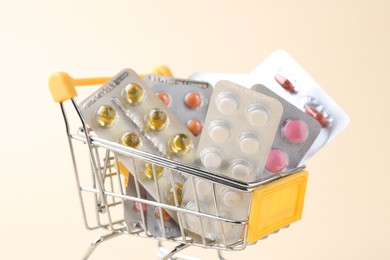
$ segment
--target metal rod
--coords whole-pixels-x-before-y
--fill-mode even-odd
[[[76,179],[77,189],[79,196],[79,200],[81,205],[83,217],[84,224],[87,229],[91,228],[88,223],[83,196],[82,194],[80,182],[75,155],[71,136],[70,131],[69,124],[65,110],[62,102],[60,102],[60,106],[64,120],[65,124],[66,132],[72,160],[75,179]]]
[[[144,199],[119,194],[107,191],[103,192],[108,196],[113,196],[127,200],[129,200],[146,204],[157,207],[161,207],[170,210],[177,211],[194,215],[211,219],[219,221],[222,221],[234,224],[242,225],[246,223],[248,219],[239,221],[211,215],[205,213],[197,212],[183,208],[173,206],[156,202]],[[95,193],[99,193],[99,190],[95,189],[87,188],[82,187],[82,191],[90,192]]]
[[[118,153],[152,163],[167,168],[181,172],[216,183],[231,187],[246,192],[250,192],[260,187],[270,183],[276,180],[292,174],[304,169],[304,166],[291,170],[282,173],[261,181],[248,183],[233,179],[229,177],[211,173],[201,169],[175,161],[153,154],[149,153],[129,147],[124,146],[118,143],[111,142],[104,139],[93,136],[90,138],[92,143]],[[85,137],[79,134],[75,134],[71,136],[76,140],[83,141],[85,142]]]
[[[158,178],[154,164],[151,164],[153,177],[154,178],[154,182],[157,198],[157,202],[160,203],[161,203],[161,196],[158,182]],[[159,215],[161,227],[162,234],[164,238],[167,238],[165,227],[164,219],[163,214],[163,210],[160,206],[156,209],[159,211]]]
[[[108,240],[123,234],[123,232],[119,231],[114,231],[106,235],[104,235],[98,238],[93,241],[84,255],[82,259],[85,260],[87,260],[96,248],[99,245]]]
[[[191,244],[186,244],[182,243],[172,249],[170,252],[160,259],[163,260],[168,260],[177,253],[189,247],[190,245]]]

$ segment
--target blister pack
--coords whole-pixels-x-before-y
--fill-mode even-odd
[[[271,176],[286,170],[292,170],[298,167],[302,159],[315,141],[321,130],[321,126],[318,121],[275,93],[263,85],[258,84],[252,87],[253,90],[274,98],[278,100],[283,106],[283,114],[279,124],[278,131],[274,139],[270,153],[267,160],[264,174],[264,177]]]
[[[188,163],[193,161],[193,136],[175,117],[135,73],[130,70],[124,70],[102,87],[86,99],[80,105],[85,120],[95,133],[100,137],[113,142],[118,142],[126,146],[165,157],[172,157],[176,160],[180,160]],[[117,154],[119,160],[130,170],[141,184],[154,199],[163,203],[169,203],[170,201],[165,194],[171,190],[171,181],[176,182],[184,183],[186,177],[182,174],[175,174],[159,166],[126,157],[120,154]],[[134,102],[143,102],[147,103],[147,107],[138,104],[142,111],[158,111],[163,112],[166,116],[162,122],[159,117],[155,118],[151,118],[150,113],[146,113],[143,119],[139,111],[132,114],[135,117],[130,117],[123,99],[128,98]],[[170,131],[161,136],[154,133],[148,126],[152,124],[158,129],[160,133],[168,129]],[[141,123],[148,125],[147,127],[141,127]],[[175,212],[169,212],[174,218]],[[161,127],[161,122],[167,125]],[[138,90],[131,90],[132,86]],[[144,90],[145,93],[138,92]],[[164,153],[168,152],[169,156]],[[154,168],[155,174],[152,173]],[[185,136],[183,139],[181,135]]]
[[[118,86],[111,93],[115,91],[115,98],[121,105],[126,114],[142,131],[143,136],[151,141],[157,147],[159,151],[167,157],[185,163],[190,164],[193,162],[195,153],[194,144],[194,137],[189,131],[164,104],[154,93],[147,83],[140,78],[135,72],[129,69],[125,69],[117,75],[110,85]]]
[[[196,138],[197,142],[199,139],[201,134],[209,103],[210,98],[213,90],[211,85],[206,82],[185,79],[181,79],[151,74],[144,77],[144,80],[149,84],[156,94],[173,112],[176,116],[188,129]]]
[[[261,180],[266,161],[283,112],[283,108],[280,102],[276,99],[227,81],[220,81],[215,86],[206,118],[204,131],[198,146],[196,165],[216,174],[227,176],[245,182],[251,182]],[[208,182],[198,178],[188,178],[184,186],[183,206],[191,210],[195,210],[212,215],[240,221],[247,219],[250,206],[250,194]],[[238,239],[242,236],[243,226],[225,223],[221,226],[206,218],[200,218],[207,228],[202,230],[201,225],[190,223],[195,218],[199,221],[199,218],[190,214],[185,215],[186,228],[199,235],[206,234],[206,238],[216,240],[220,242],[233,241]],[[200,208],[194,208],[198,202]],[[206,230],[212,230],[212,232],[204,233]]]
[[[142,229],[144,225],[147,225],[147,214],[146,216],[147,205],[129,200],[124,200],[124,214],[125,222],[128,228],[131,231],[139,229]],[[137,197],[137,189],[140,194],[141,198],[146,198],[147,191],[141,186],[136,187],[134,178],[132,174],[128,174],[127,179],[126,195],[134,197]]]
[[[252,83],[257,82],[265,85],[276,93],[313,117],[321,124],[322,128],[320,134],[301,162],[302,164],[313,155],[328,142],[345,129],[349,122],[348,116],[324,90],[319,85],[288,53],[282,50],[278,50],[273,53],[250,74]]]
[[[147,205],[147,221],[148,229],[152,236],[159,238],[163,237],[169,238],[176,237],[180,236],[180,228],[171,215],[172,213],[169,214],[166,210],[151,205]],[[147,194],[146,199],[149,200],[153,200],[150,194]]]
[[[275,99],[252,90],[250,90],[228,81],[220,81],[216,86],[212,95],[205,123],[204,131],[201,137],[198,147],[196,165],[209,171],[231,177],[238,180],[249,182],[260,180],[268,154],[271,148],[272,143],[283,112],[283,108],[279,101]]]
[[[183,194],[184,192],[182,207],[186,209],[237,221],[242,221],[248,218],[251,199],[251,194],[230,188],[198,178],[189,178],[184,185]],[[208,239],[222,244],[226,243],[229,244],[242,238],[243,237],[244,225],[228,223],[226,222],[222,223],[206,217],[200,217],[190,214],[185,214],[183,223],[186,229]]]
[[[176,237],[180,235],[180,228],[170,215],[164,210],[153,206],[129,200],[125,200],[124,208],[124,212],[125,222],[127,226],[131,231],[139,229],[141,230],[145,225],[150,234],[154,237]],[[129,173],[128,180],[128,185],[126,189],[126,195],[133,197],[137,197],[137,192],[139,192],[142,198],[151,201],[155,201],[155,199],[140,185],[137,186],[133,176]],[[160,217],[160,212],[163,217],[162,221],[164,221],[164,229]]]

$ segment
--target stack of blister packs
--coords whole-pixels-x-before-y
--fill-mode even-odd
[[[81,109],[87,123],[98,137],[149,153],[163,157],[213,173],[247,183],[261,181],[301,166],[320,149],[347,126],[349,120],[347,115],[301,67],[285,51],[275,51],[250,74],[196,73],[187,79],[148,74],[142,78],[132,70],[125,69],[81,103]],[[158,165],[117,154],[118,159],[129,171],[126,194],[223,218],[240,220],[248,218],[251,194],[228,188],[222,185],[215,185],[203,179],[189,176]],[[163,237],[191,236],[227,244],[242,239],[243,227],[223,223],[222,233],[215,220],[205,218],[198,224],[199,217],[136,202],[125,200],[125,220],[129,229],[146,227],[152,236]]]

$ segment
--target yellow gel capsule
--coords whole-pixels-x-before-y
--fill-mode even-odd
[[[125,90],[126,96],[126,98],[130,105],[135,106],[139,105],[143,100],[144,98],[144,91],[142,87],[139,85],[134,83],[126,86]]]
[[[157,131],[161,130],[167,125],[168,121],[168,115],[163,111],[158,109],[154,109],[149,113],[148,120],[148,124],[151,129],[155,131]]]
[[[143,171],[142,172],[144,178],[148,180],[153,180],[154,178],[153,171],[153,167],[151,163],[146,163]],[[159,178],[162,174],[164,170],[164,168],[160,166],[154,165],[154,167],[157,178]]]
[[[95,121],[102,127],[108,127],[112,126],[115,122],[117,118],[117,115],[115,110],[112,106],[106,105],[102,105],[97,109],[95,117]]]
[[[121,144],[127,146],[134,148],[137,148],[140,144],[140,140],[139,135],[133,132],[125,132],[121,137]]]
[[[175,183],[176,195],[179,206],[182,202],[182,195],[183,187],[183,183],[179,182],[177,183]],[[171,205],[175,205],[174,190],[172,187],[170,190],[170,201]]]
[[[177,134],[172,138],[170,139],[169,144],[171,151],[177,154],[183,155],[188,152],[191,148],[192,144],[192,140],[186,135],[184,134]]]

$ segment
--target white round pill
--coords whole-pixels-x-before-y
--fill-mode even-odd
[[[243,199],[243,195],[236,191],[228,190],[224,192],[223,192],[222,196],[224,204],[229,207],[237,207],[241,203]]]
[[[209,133],[210,137],[216,142],[224,142],[230,135],[229,130],[225,125],[221,124],[212,124],[212,123],[210,124]]]
[[[199,196],[205,196],[209,195],[212,191],[211,185],[208,181],[200,179],[196,181],[196,189]]]
[[[232,94],[226,93],[220,93],[219,97],[217,98],[216,105],[219,112],[226,115],[232,114],[238,110],[239,104],[237,100]]]
[[[250,168],[246,165],[239,163],[237,164],[235,164],[232,168],[232,173],[233,177],[239,180],[244,180],[250,176],[251,172]]]
[[[218,168],[221,165],[222,161],[222,157],[220,153],[217,150],[213,149],[206,149],[208,150],[203,150],[205,151],[201,153],[201,161],[204,167],[210,170],[214,170]]]
[[[250,110],[249,110],[247,114],[250,124],[257,127],[261,127],[265,125],[268,121],[269,120],[269,116],[268,112],[265,108],[261,107],[257,107]]]
[[[239,146],[241,151],[246,154],[253,154],[257,152],[259,148],[260,144],[258,140],[255,136],[251,136],[251,135],[249,136],[245,136],[239,139]]]

